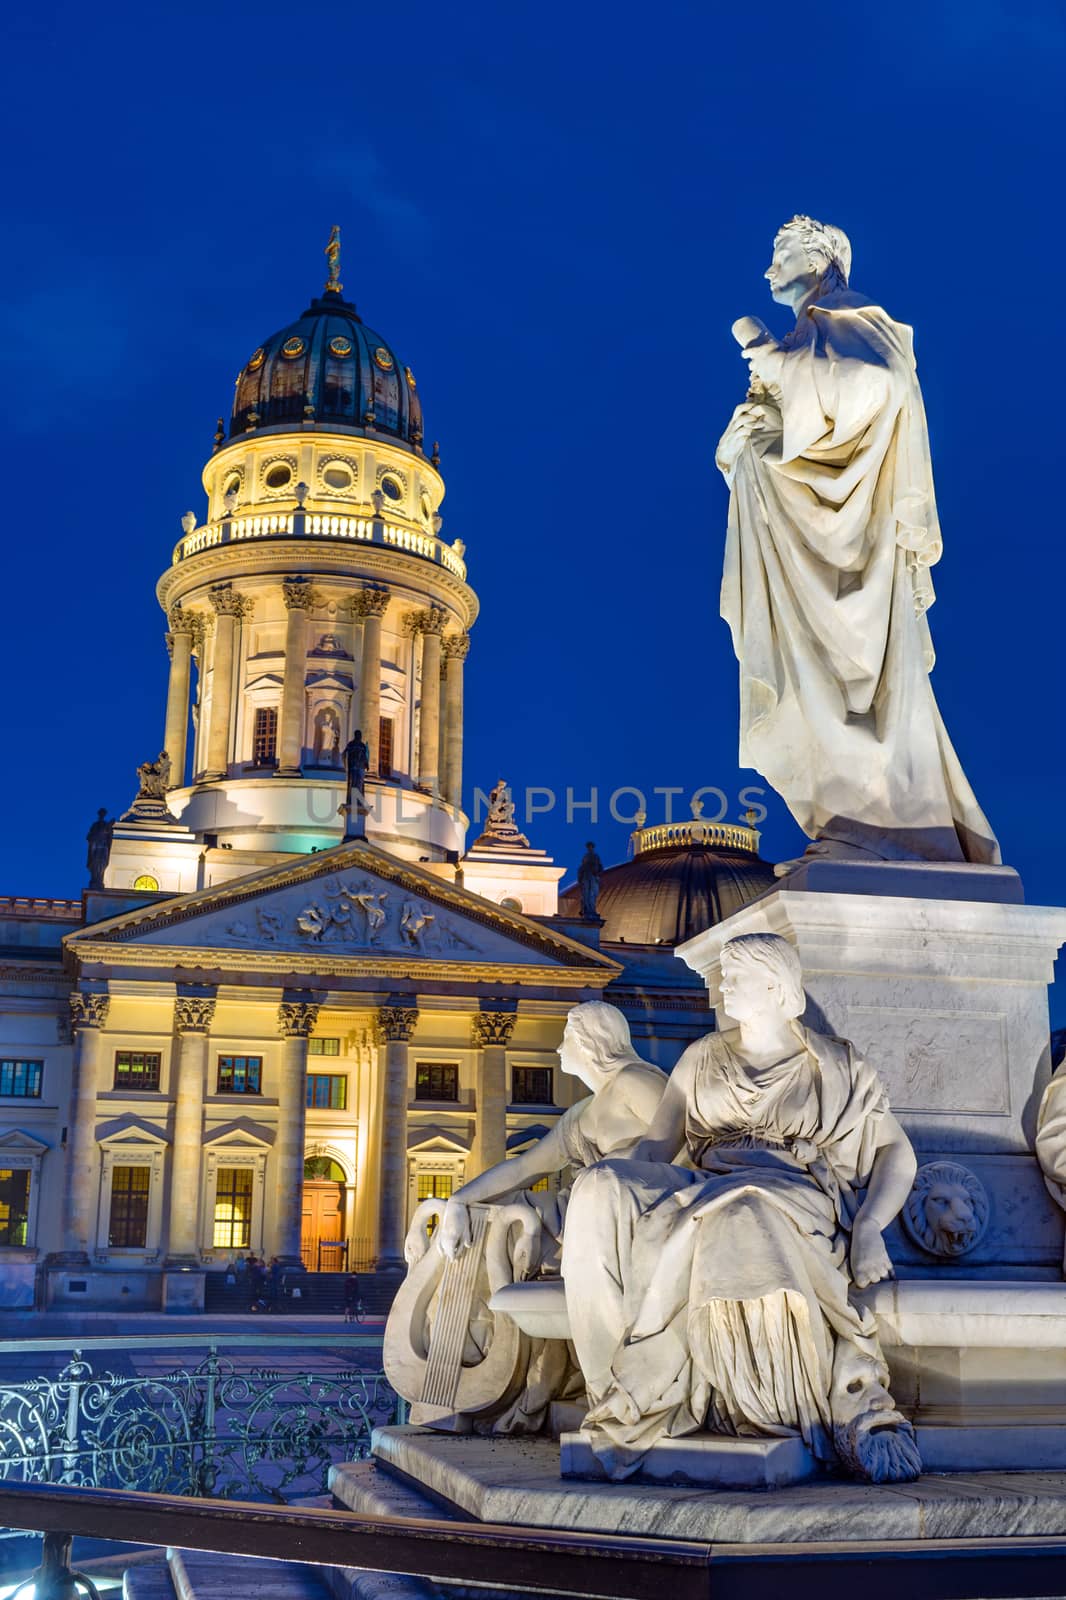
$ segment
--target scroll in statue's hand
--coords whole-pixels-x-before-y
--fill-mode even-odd
[[[440,1250],[448,1260],[456,1260],[470,1244],[471,1238],[469,1211],[465,1204],[453,1197],[449,1199],[439,1226],[437,1235]]]
[[[850,1250],[850,1266],[853,1283],[858,1288],[864,1288],[891,1276],[893,1271],[880,1227],[875,1217],[864,1218],[860,1211],[853,1225]]]

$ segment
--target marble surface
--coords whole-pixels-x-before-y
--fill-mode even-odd
[[[919,1152],[936,1151],[963,1162],[970,1153],[1031,1153],[1041,1095],[1050,1076],[1048,989],[1057,953],[1066,936],[1066,909],[928,895],[794,889],[788,877],[783,885],[677,948],[677,955],[704,978],[721,1023],[720,959],[723,946],[732,938],[755,931],[782,934],[795,945],[803,966],[810,1025],[851,1041],[885,1079],[892,1107]],[[862,867],[862,873],[891,882],[910,869],[890,865]],[[975,882],[987,873],[971,868]]]
[[[915,1483],[873,1486],[832,1479],[764,1492],[565,1481],[559,1477],[558,1446],[547,1440],[512,1440],[438,1435],[425,1430],[387,1428],[374,1431],[374,1458],[468,1516],[499,1523],[741,1543],[770,1543],[1065,1535],[1066,1531],[1066,1472],[964,1473],[948,1477],[924,1476]],[[365,1508],[355,1497],[365,1480],[365,1464],[337,1467],[331,1475],[330,1487],[341,1504]]]
[[[820,1472],[813,1457],[800,1438],[741,1439],[707,1435],[658,1440],[647,1453],[638,1472],[626,1482],[702,1485],[711,1488],[776,1488],[812,1480]],[[560,1434],[560,1467],[562,1478],[606,1482],[607,1475],[593,1451],[588,1435],[579,1430]]]

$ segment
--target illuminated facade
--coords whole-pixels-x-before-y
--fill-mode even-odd
[[[619,953],[597,949],[598,928],[557,915],[559,868],[522,838],[485,834],[468,849],[463,799],[463,675],[478,607],[459,542],[442,538],[439,451],[426,448],[415,374],[343,297],[333,250],[327,287],[302,316],[254,350],[238,377],[232,417],[205,467],[206,517],[189,514],[158,590],[170,658],[162,757],[141,769],[141,792],[117,825],[101,884],[76,901],[0,901],[0,1299],[16,1304],[199,1307],[206,1276],[247,1251],[312,1271],[401,1266],[405,1223],[416,1200],[451,1188],[539,1136],[575,1095],[555,1058],[567,1010],[609,986],[632,1016],[637,1046],[667,1067],[707,1021],[703,991],[664,975],[668,952],[652,952],[627,988]],[[345,749],[359,730],[368,748],[365,837],[345,837]]]

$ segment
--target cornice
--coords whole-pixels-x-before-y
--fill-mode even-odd
[[[444,568],[401,550],[343,540],[307,537],[249,540],[205,550],[166,570],[157,583],[157,598],[165,613],[194,597],[205,600],[207,587],[220,581],[266,577],[283,580],[296,571],[320,582],[335,579],[356,584],[368,581],[407,586],[413,593],[452,608],[468,630],[478,616],[479,602],[473,589]]]
[[[81,942],[74,951],[82,967],[98,964],[110,968],[180,969],[186,977],[192,970],[200,973],[251,972],[308,978],[343,978],[379,981],[410,980],[421,988],[436,983],[515,985],[572,989],[604,988],[611,980],[612,972],[600,967],[511,964],[465,960],[329,955],[320,950],[284,953],[204,946],[118,945],[102,940]],[[242,994],[251,993],[242,986]]]

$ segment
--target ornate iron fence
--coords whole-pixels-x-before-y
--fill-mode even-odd
[[[399,1420],[401,1403],[382,1372],[339,1363],[330,1368],[330,1350],[308,1339],[268,1337],[213,1341],[143,1336],[128,1341],[84,1340],[55,1375],[0,1383],[0,1480],[283,1502],[324,1492],[330,1464],[367,1457],[372,1427]],[[85,1358],[90,1344],[125,1359],[135,1351],[181,1348],[207,1353],[198,1362],[163,1372],[123,1372]],[[221,1345],[300,1351],[308,1371],[245,1364],[219,1350]],[[355,1358],[363,1347],[378,1353],[378,1341],[362,1336],[331,1336],[327,1345]],[[53,1347],[60,1341],[0,1342],[0,1367],[5,1349],[20,1354]]]

